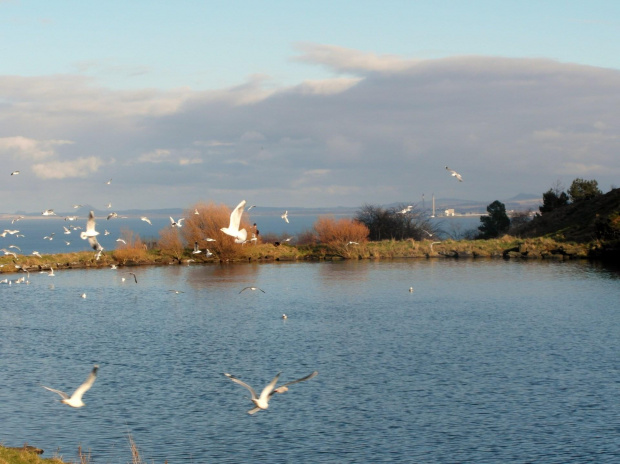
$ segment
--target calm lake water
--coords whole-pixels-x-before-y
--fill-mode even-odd
[[[555,262],[400,260],[147,267],[133,268],[139,281],[136,285],[124,269],[58,271],[56,277],[32,273],[30,285],[0,284],[0,442],[13,447],[27,442],[44,449],[47,457],[57,453],[73,461],[79,445],[91,451],[94,463],[128,463],[131,459],[127,437],[130,432],[147,462],[192,463],[368,463],[397,462],[432,463],[613,463],[620,457],[620,272],[585,262]],[[269,409],[250,416],[246,411],[252,407],[247,390],[221,375],[227,371],[261,390],[279,371],[283,382],[307,375],[317,369],[320,375],[272,398]],[[83,398],[87,406],[76,410],[58,402],[58,395],[41,388],[41,384],[70,392],[82,383],[95,363],[100,365],[98,380]],[[250,284],[261,287],[266,293],[239,290]]]

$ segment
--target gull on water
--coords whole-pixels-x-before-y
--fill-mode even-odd
[[[94,212],[90,211],[88,219],[86,225],[86,230],[80,233],[80,237],[85,240],[87,239],[90,245],[94,250],[99,252],[103,250],[103,247],[98,243],[96,236],[100,233],[95,230],[96,223],[95,220]]]
[[[177,221],[175,221],[171,216],[170,218],[171,226],[174,227],[182,227],[182,226],[181,222],[185,219],[183,218],[181,218]]]
[[[242,293],[244,291],[249,289],[250,290],[254,291],[259,290],[264,293],[266,292],[259,287],[249,286],[244,288],[238,293]]]
[[[174,292],[176,294],[184,293],[183,291],[171,289],[172,290],[167,290],[170,292]]]
[[[87,297],[86,293],[82,293],[81,296],[81,298],[85,299]]]
[[[244,243],[247,238],[247,231],[244,229],[240,229],[241,218],[246,201],[242,200],[232,212],[230,218],[229,227],[219,229],[226,234],[231,236],[235,238],[235,243]]]
[[[76,389],[70,397],[65,393],[59,390],[53,389],[49,387],[41,385],[42,387],[50,391],[54,392],[58,394],[62,397],[61,402],[75,408],[79,408],[85,405],[82,400],[84,393],[88,391],[92,386],[96,379],[97,373],[99,366],[95,364],[92,370],[85,382]]]
[[[140,219],[145,222],[146,222],[150,225],[152,225],[152,224],[149,218],[145,216],[142,216]]]
[[[288,316],[285,314],[284,313],[281,317],[281,318],[286,320],[287,318],[288,320]]]
[[[451,175],[452,176],[456,178],[459,182],[463,182],[462,176],[458,173],[456,171],[452,170],[447,166],[445,166],[445,169],[449,171]]]
[[[289,224],[288,215],[288,211],[286,210],[281,216],[281,218],[285,220],[287,224],[288,222]]]

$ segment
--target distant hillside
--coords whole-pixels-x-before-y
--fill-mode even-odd
[[[616,188],[595,198],[570,204],[536,217],[518,229],[516,233],[523,237],[532,237],[552,235],[557,239],[562,239],[567,241],[586,242],[602,239],[610,240],[616,238],[620,231],[620,225],[615,222],[620,211],[620,188]]]

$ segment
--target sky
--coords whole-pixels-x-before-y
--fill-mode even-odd
[[[0,0],[0,212],[67,210],[76,202],[102,208],[110,201],[116,209],[188,208],[201,201],[235,205],[244,198],[251,204],[278,207],[326,207],[421,202],[422,195],[488,202],[509,199],[520,193],[539,195],[558,184],[567,189],[574,178],[596,179],[604,192],[620,185],[620,53],[620,1],[314,1],[90,1]],[[446,165],[462,174],[463,183],[450,176]]]

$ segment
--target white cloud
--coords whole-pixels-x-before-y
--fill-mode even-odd
[[[45,163],[33,164],[32,169],[36,176],[42,179],[59,179],[85,177],[97,171],[104,163],[101,159],[93,156],[85,158],[78,158],[74,160],[62,161],[52,161]]]
[[[138,159],[139,162],[154,163],[160,163],[165,161],[169,161],[172,154],[171,150],[161,149],[157,149],[150,152],[142,154]]]
[[[300,61],[324,65],[335,70],[343,72],[373,72],[397,72],[409,69],[421,60],[404,59],[396,55],[379,55],[375,53],[361,51],[333,45],[309,43],[301,43],[296,46],[303,53],[293,59]]]
[[[0,138],[0,153],[7,153],[19,158],[23,158],[38,161],[54,156],[55,152],[55,147],[74,143],[66,140],[38,140],[21,136],[14,136]]]

